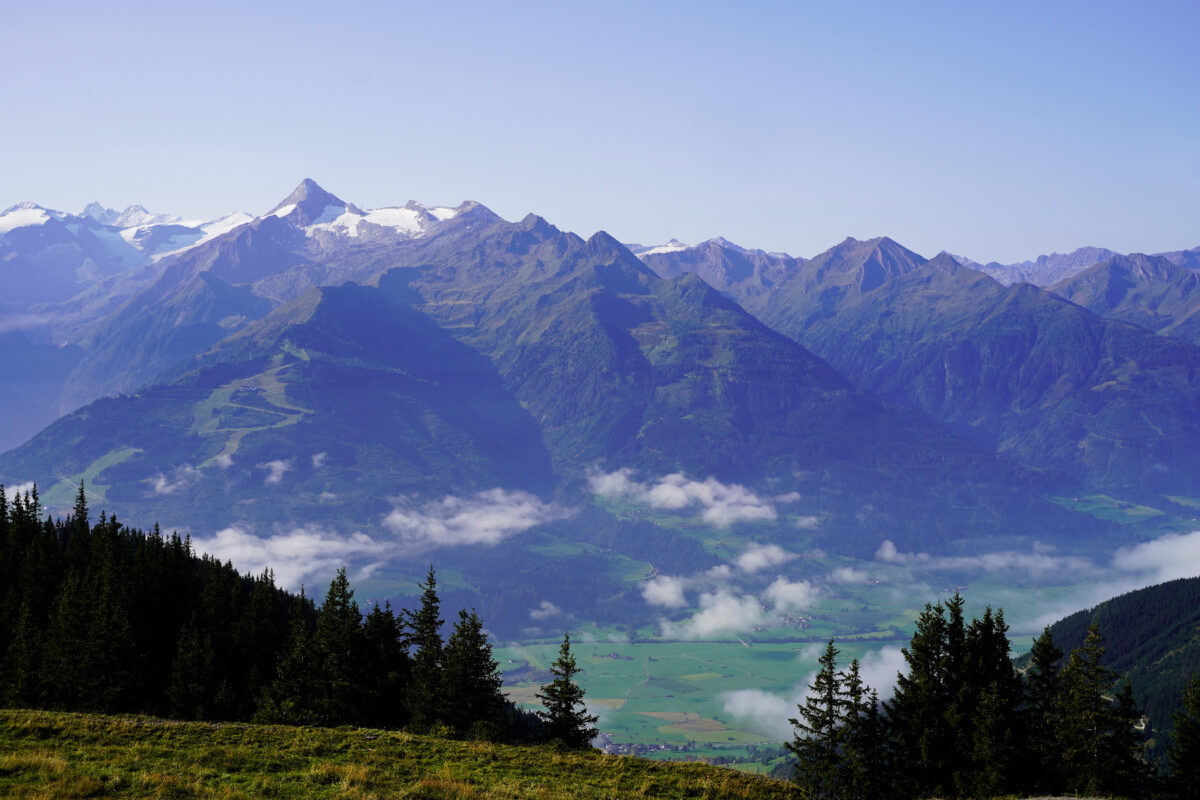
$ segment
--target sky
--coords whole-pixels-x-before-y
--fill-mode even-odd
[[[549,3],[264,2],[54,2],[8,4],[0,31],[0,208],[25,200],[76,213],[90,200],[210,219],[235,209],[264,214],[306,176],[359,207],[478,200],[509,220],[534,212],[584,236],[603,229],[625,242],[699,241],[719,235],[742,245],[810,257],[843,239],[887,235],[929,257],[944,249],[982,261],[1012,262],[1087,245],[1150,253],[1200,246],[1200,60],[1195,57],[1200,11],[1198,2],[659,2]]]

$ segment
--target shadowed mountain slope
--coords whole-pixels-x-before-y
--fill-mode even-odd
[[[986,275],[963,267],[947,253],[929,262],[886,238],[862,242],[849,240],[803,264],[767,294],[743,294],[747,306],[765,323],[805,345],[863,388],[929,415],[1001,454],[1025,464],[1069,474],[1085,484],[1113,491],[1200,492],[1200,397],[1195,380],[1200,376],[1200,348],[1156,336],[1138,327],[1103,318],[1027,283],[1005,287]]]
[[[1043,501],[1042,493],[1062,478],[1016,469],[916,412],[888,405],[855,387],[810,351],[772,330],[694,275],[662,280],[606,233],[584,240],[533,215],[513,224],[469,203],[439,223],[435,235],[346,243],[339,255],[304,260],[308,238],[284,218],[267,216],[172,263],[158,282],[130,302],[124,322],[109,331],[181,346],[157,358],[163,383],[79,410],[0,461],[0,474],[14,480],[85,477],[126,515],[169,519],[185,496],[203,512],[189,517],[214,528],[245,520],[334,519],[340,513],[362,525],[377,525],[387,497],[403,493],[470,492],[493,486],[544,493],[556,486],[576,503],[590,470],[632,467],[651,477],[676,472],[803,493],[825,516],[821,536],[869,554],[878,546],[880,529],[897,542],[928,548],[977,537],[1039,530],[1056,536],[1090,525]],[[909,252],[889,242],[866,256],[871,280],[847,283],[826,261],[823,277],[849,295],[910,267]],[[271,312],[261,282],[290,274],[295,288],[336,274],[375,284],[312,288]],[[206,351],[195,361],[184,360],[188,348]],[[176,480],[188,483],[188,492],[171,491]],[[289,478],[269,482],[283,468]]]
[[[1050,286],[1048,290],[1092,311],[1099,315],[1132,323],[1164,335],[1200,345],[1200,273],[1160,256],[1133,255],[1119,256],[1094,266],[1074,277]]]

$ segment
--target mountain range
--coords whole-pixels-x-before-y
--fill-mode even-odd
[[[449,586],[509,630],[520,631],[540,601],[585,618],[642,623],[655,619],[639,597],[647,575],[713,569],[749,547],[818,548],[847,557],[870,558],[886,538],[894,547],[946,554],[1021,544],[1114,543],[1125,535],[1118,524],[1064,508],[1058,497],[1098,491],[1139,499],[1200,495],[1196,344],[1173,335],[1188,330],[1191,272],[1168,258],[1143,258],[1156,268],[1127,271],[1136,258],[1115,257],[1076,276],[1079,286],[1005,285],[945,254],[927,260],[889,239],[848,240],[809,260],[738,247],[720,238],[688,247],[628,248],[604,232],[583,239],[533,215],[509,223],[478,203],[363,210],[306,179],[268,213],[194,224],[132,208],[121,214],[93,205],[78,217],[23,204],[0,215],[0,252],[25,286],[0,315],[4,349],[0,483],[36,481],[50,507],[67,507],[81,479],[99,506],[125,518],[188,526],[198,538],[221,534],[247,548],[276,536],[402,568],[379,577],[379,593],[394,593],[436,553]],[[1088,278],[1107,264],[1139,287],[1113,300],[1113,278]],[[1135,318],[1149,296],[1161,310],[1155,325]]]

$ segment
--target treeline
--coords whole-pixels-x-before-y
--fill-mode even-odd
[[[131,529],[102,513],[92,526],[82,484],[72,516],[59,520],[43,517],[36,490],[9,499],[0,485],[0,702],[15,707],[149,714],[183,719],[256,721],[319,725],[348,724],[409,729],[500,740],[530,741],[541,737],[545,727],[538,715],[518,709],[500,694],[501,676],[479,616],[462,610],[446,641],[432,566],[417,610],[394,612],[388,604],[361,614],[343,568],[334,579],[319,609],[302,591],[298,597],[276,586],[271,571],[246,577],[211,556],[195,554],[187,537]]]
[[[981,618],[964,621],[962,597],[957,595],[945,604],[926,605],[904,657],[908,668],[898,679],[893,698],[883,703],[862,681],[857,660],[839,672],[836,648],[831,640],[821,658],[819,670],[793,724],[797,737],[788,747],[796,757],[794,778],[805,797],[836,799],[1077,795],[1139,797],[1155,787],[1153,771],[1144,758],[1147,729],[1133,699],[1130,685],[1101,664],[1104,648],[1097,625],[1092,626],[1082,644],[1065,659],[1047,629],[1034,643],[1028,666],[1020,673],[1011,661],[1004,612],[987,609]],[[1183,753],[1186,742],[1172,742],[1169,765],[1200,763],[1200,752]],[[1176,719],[1176,729],[1191,730],[1200,722],[1199,701],[1189,712],[1196,720]],[[1195,797],[1195,790],[1179,774],[1172,786],[1180,796]]]

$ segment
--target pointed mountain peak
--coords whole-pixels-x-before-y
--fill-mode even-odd
[[[927,262],[924,266],[935,267],[944,270],[952,270],[968,268],[959,257],[955,255],[943,250]]]
[[[347,211],[362,215],[361,210],[328,192],[310,178],[305,178],[293,191],[270,211],[266,216],[277,216],[287,219],[304,228],[320,219],[336,217]]]
[[[545,218],[533,213],[528,213],[518,224],[523,230],[547,233],[552,232],[555,228]]]
[[[120,215],[118,211],[106,207],[94,201],[86,205],[80,216],[91,219],[103,225],[109,226],[115,224]]]
[[[601,230],[596,232],[586,240],[586,245],[589,251],[596,252],[612,249],[624,250],[624,246],[619,243],[615,238],[605,231]]]
[[[116,220],[110,224],[120,228],[129,228],[150,225],[179,222],[181,218],[168,214],[156,214],[149,211],[142,205],[130,205],[124,209]]]
[[[741,253],[751,252],[746,249],[728,240],[722,236],[717,236],[702,242],[700,246],[713,246]]]

